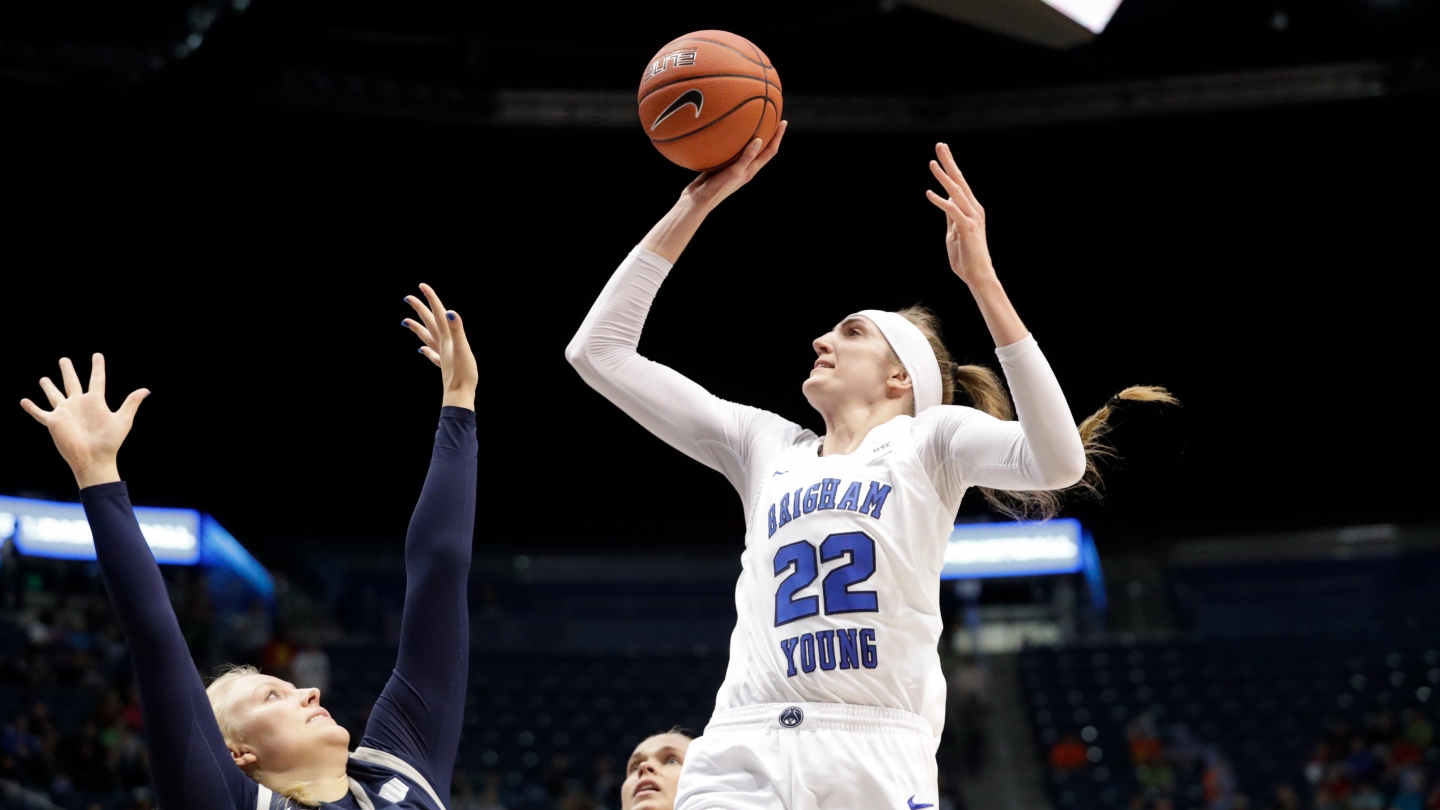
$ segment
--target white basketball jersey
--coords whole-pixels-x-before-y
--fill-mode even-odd
[[[717,697],[717,709],[787,702],[839,703],[900,709],[925,717],[938,740],[944,722],[946,686],[936,648],[942,628],[939,604],[939,576],[956,504],[946,505],[923,467],[912,438],[913,417],[901,416],[872,430],[860,448],[848,455],[818,456],[822,440],[808,433],[792,446],[775,454],[756,485],[736,599],[738,616],[726,679]]]

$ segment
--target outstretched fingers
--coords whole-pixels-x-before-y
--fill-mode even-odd
[[[969,215],[958,206],[953,198],[947,198],[937,194],[934,190],[927,189],[926,192],[927,199],[944,212],[949,220],[953,222],[967,219]]]
[[[427,328],[417,321],[410,318],[402,319],[402,326],[413,333],[427,346],[433,348],[437,345],[434,337]]]
[[[445,310],[446,323],[448,327],[448,331],[452,340],[464,340],[463,331],[463,322],[458,312],[449,309]]]
[[[106,375],[104,358],[102,354],[97,352],[92,355],[92,366],[88,390],[92,393],[98,393],[103,400],[105,391]]]
[[[968,216],[974,216],[976,213],[959,184],[946,172],[942,168],[937,161],[931,160],[929,164],[932,173],[939,181],[949,196],[950,200],[954,201],[958,209]]]
[[[140,405],[150,394],[150,390],[141,388],[131,392],[123,402],[117,412],[119,414],[128,421],[133,421]]]
[[[447,311],[434,289],[429,284],[421,283],[420,288],[429,303],[432,314],[436,321],[438,327],[440,318],[448,318]],[[449,329],[437,329],[435,333],[435,337],[439,338],[446,333]]]
[[[43,425],[49,426],[49,417],[51,412],[45,411],[28,398],[23,398],[20,402],[21,407],[37,421]]]
[[[72,362],[68,357],[62,357],[59,361],[66,397],[84,394],[84,392]]]
[[[960,188],[967,201],[978,211],[984,211],[959,168],[948,145],[940,142],[937,146],[937,155],[944,170],[955,182]]]
[[[44,377],[38,382],[53,409],[65,401],[65,396],[48,377]]]
[[[422,325],[427,331],[433,339],[437,334],[435,318],[429,306],[418,297],[413,295],[407,295],[404,300],[409,304],[416,313],[420,320]]]

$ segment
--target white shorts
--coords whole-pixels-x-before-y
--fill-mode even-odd
[[[675,810],[918,810],[938,804],[936,741],[929,723],[915,713],[878,707],[820,703],[791,704],[767,704],[717,711],[701,736],[690,744],[678,788]]]

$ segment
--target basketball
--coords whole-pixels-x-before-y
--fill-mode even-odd
[[[736,159],[750,141],[759,136],[767,145],[780,122],[782,107],[781,85],[777,72],[766,55],[746,38],[720,30],[702,30],[680,37],[664,45],[646,66],[638,92],[639,119],[653,145],[669,160],[688,169],[704,172],[718,170]]]

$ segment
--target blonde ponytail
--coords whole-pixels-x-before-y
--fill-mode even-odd
[[[1081,481],[1063,491],[1015,491],[978,488],[992,509],[1009,517],[1020,520],[1046,520],[1058,514],[1062,501],[1060,493],[1078,489],[1098,499],[1101,494],[1101,474],[1097,464],[1098,459],[1116,457],[1115,449],[1104,441],[1112,427],[1109,421],[1117,406],[1124,402],[1154,402],[1178,406],[1180,401],[1164,388],[1155,386],[1132,386],[1123,390],[1079,424],[1078,428],[1086,456],[1086,471]],[[942,340],[938,317],[928,308],[916,305],[897,311],[925,334],[942,370],[942,404],[953,404],[961,392],[974,408],[1002,420],[1013,420],[1014,414],[1010,399],[999,376],[986,366],[955,364]]]

